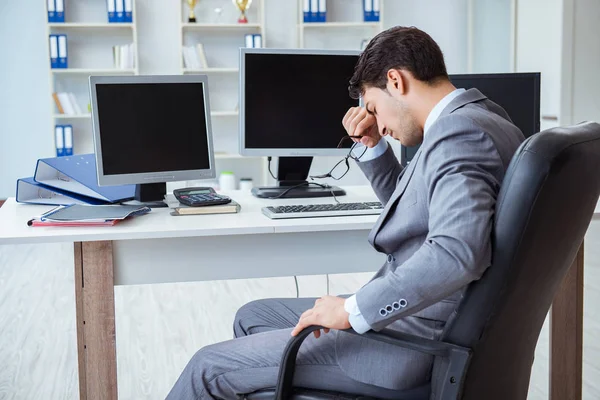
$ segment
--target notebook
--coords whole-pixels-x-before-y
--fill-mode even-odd
[[[176,206],[170,214],[174,216],[195,215],[218,214],[237,213],[240,211],[241,207],[238,203],[232,200],[229,204],[218,205],[197,207],[191,207],[183,205]]]

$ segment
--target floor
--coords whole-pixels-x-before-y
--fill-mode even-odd
[[[294,278],[261,279],[156,285],[120,286],[115,288],[119,399],[163,399],[194,351],[205,345],[230,338],[232,334],[231,322],[237,308],[251,300],[264,297],[295,296]],[[72,244],[48,244],[37,245],[0,246],[0,379],[0,399],[78,399]],[[586,238],[584,358],[584,400],[600,399],[600,309],[593,306],[600,303],[600,220],[594,220]],[[548,333],[546,325],[539,340],[531,382],[529,400],[548,399]],[[330,275],[330,293],[335,294],[352,292],[369,279],[370,274]],[[326,276],[312,276],[299,278],[300,296],[317,296],[327,293]]]

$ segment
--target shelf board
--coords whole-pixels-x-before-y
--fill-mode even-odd
[[[259,23],[251,23],[241,24],[235,23],[231,24],[219,23],[182,23],[182,28],[185,29],[260,29],[263,25]]]
[[[74,115],[62,114],[55,114],[54,117],[56,119],[87,119],[91,117],[91,114],[89,113],[85,113],[87,114],[78,114]]]
[[[306,28],[339,28],[360,27],[373,27],[377,28],[381,26],[379,22],[315,22],[313,23],[301,23],[300,25]]]
[[[211,111],[211,116],[218,117],[237,116],[239,115],[239,112],[237,111]]]
[[[63,29],[120,29],[127,28],[132,29],[135,25],[132,23],[49,23],[48,27],[52,28]]]
[[[98,75],[107,74],[117,74],[115,75],[124,74],[135,74],[135,69],[118,69],[114,68],[110,69],[96,69],[74,68],[63,68],[65,69],[57,68],[52,68],[51,71],[56,74],[84,74],[91,75],[100,74]]]
[[[216,68],[198,69],[184,68],[183,71],[185,73],[195,73],[199,74],[214,73],[237,73],[239,72],[239,68]]]

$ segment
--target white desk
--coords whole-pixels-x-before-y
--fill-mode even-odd
[[[77,228],[27,227],[26,221],[52,207],[17,204],[12,197],[0,209],[0,244],[63,242],[74,242],[80,399],[117,399],[114,293],[114,285],[321,274],[375,271],[385,258],[373,250],[367,242],[368,233],[378,217],[374,216],[271,220],[261,214],[260,207],[273,204],[334,203],[332,198],[318,199],[261,200],[240,192],[227,193],[243,206],[240,214],[208,215],[172,217],[167,209],[154,209],[150,214],[132,219],[112,227]],[[581,333],[580,327],[567,323],[567,315],[576,313],[578,307],[569,303],[564,311],[553,318],[552,323],[557,329],[552,340],[562,343]],[[348,195],[339,199],[344,202],[377,200],[369,187],[347,187]],[[576,359],[581,350],[560,347],[553,352],[555,359]],[[569,300],[582,293],[582,287],[569,285],[558,295]],[[561,385],[563,381],[552,379],[552,387]],[[595,213],[600,216],[600,205]]]

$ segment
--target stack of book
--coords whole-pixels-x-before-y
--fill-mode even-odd
[[[128,45],[117,45],[113,46],[113,57],[114,67],[117,69],[131,69],[135,68],[135,44],[130,44]]]
[[[195,47],[193,46],[183,46],[183,56],[184,64],[185,68],[196,70],[206,69],[209,68],[204,48],[202,43],[198,43]]]
[[[198,215],[217,214],[239,213],[242,207],[236,202],[232,200],[230,203],[219,205],[202,206],[198,207],[192,207],[181,204],[175,197],[173,194],[165,194],[164,200],[172,211],[169,213],[173,216]]]
[[[98,205],[109,204],[132,199],[135,195],[135,185],[111,186],[98,186],[97,181],[96,163],[94,153],[74,156],[50,158],[38,160],[33,177],[22,178],[17,180],[16,201],[20,203],[50,205],[62,205],[83,204]]]
[[[83,113],[73,93],[71,92],[54,92],[52,96],[57,107],[58,113],[68,115],[79,115]]]

